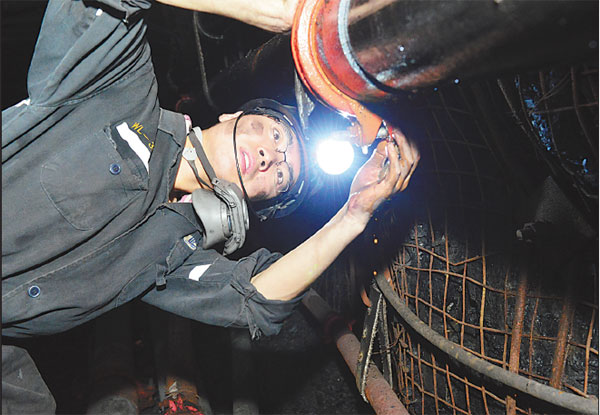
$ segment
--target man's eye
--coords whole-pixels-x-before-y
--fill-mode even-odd
[[[281,185],[282,184],[284,179],[284,175],[283,171],[278,168],[276,171],[277,185]]]
[[[278,130],[276,129],[274,129],[273,132],[273,136],[274,140],[276,143],[279,142],[280,138],[280,134]]]

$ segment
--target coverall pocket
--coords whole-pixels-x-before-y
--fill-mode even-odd
[[[57,154],[42,166],[40,179],[42,187],[53,204],[63,217],[76,229],[87,231],[101,228],[116,216],[147,188],[148,177],[145,171],[141,171],[119,154],[107,131],[100,131],[92,135],[80,139]]]

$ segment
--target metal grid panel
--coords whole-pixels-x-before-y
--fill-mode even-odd
[[[515,241],[514,232],[518,227],[518,208],[531,190],[528,179],[539,180],[541,162],[554,163],[536,149],[537,159],[527,164],[522,161],[534,156],[523,132],[529,129],[537,134],[529,138],[537,147],[544,137],[539,135],[540,117],[530,111],[541,107],[539,99],[527,114],[517,116],[503,101],[509,95],[492,83],[479,83],[436,91],[420,108],[425,137],[421,145],[422,153],[421,178],[416,181],[411,211],[416,212],[410,230],[398,248],[401,216],[406,214],[406,205],[379,216],[373,232],[386,249],[396,246],[396,254],[390,264],[395,289],[418,317],[441,335],[474,354],[505,369],[580,396],[598,395],[598,287],[596,247],[583,246],[567,251],[561,259],[554,246],[546,246],[544,251]],[[435,413],[533,413],[558,410],[544,403],[516,393],[459,367],[397,322],[393,324],[392,339],[397,366],[398,392],[411,412],[424,414]],[[548,107],[549,97],[558,97],[565,88],[564,82],[553,85],[559,92],[542,91],[544,114],[561,113],[561,117],[547,122],[553,126],[553,143],[559,142],[558,126],[569,110],[575,114],[583,108],[597,107],[597,89],[587,94],[593,100],[565,105],[565,98],[554,102],[554,111]],[[597,117],[587,116],[587,121],[580,115],[573,118],[580,124],[582,147],[570,146],[572,163],[552,172],[563,176],[566,168],[576,168],[588,154],[588,167],[593,164],[598,150],[586,140],[592,134],[597,135]],[[584,173],[567,174],[572,182],[579,180],[578,197],[587,197],[593,184]],[[577,73],[571,68],[568,72],[572,90],[578,88]],[[513,88],[523,88],[522,76]],[[586,68],[582,76],[595,73]],[[556,157],[568,157],[564,151]]]

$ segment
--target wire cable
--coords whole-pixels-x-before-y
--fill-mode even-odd
[[[201,84],[203,93],[206,100],[211,109],[218,113],[221,112],[219,108],[212,99],[208,86],[207,79],[206,70],[200,37],[200,33],[199,28],[200,24],[199,19],[199,12],[194,11],[193,14],[193,28],[197,49],[197,53],[200,72]]]

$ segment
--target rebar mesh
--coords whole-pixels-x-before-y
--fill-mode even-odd
[[[509,94],[505,83],[481,82],[441,89],[424,99],[418,110],[422,159],[419,175],[411,185],[410,196],[402,196],[378,216],[366,239],[378,239],[378,246],[370,246],[377,261],[388,264],[395,290],[419,318],[444,337],[474,354],[507,370],[573,394],[598,397],[598,311],[597,238],[579,238],[557,224],[531,244],[517,241],[514,232],[533,215],[528,204],[545,175],[551,172],[560,184],[569,183],[577,191],[568,197],[586,214],[597,210],[597,143],[587,139],[598,135],[597,88],[589,76],[597,77],[597,70],[568,68],[566,78],[556,70],[536,75],[541,85],[552,77],[559,79],[552,87],[539,86],[540,95],[527,104],[524,113],[517,113],[511,97],[518,97],[526,75],[517,77]],[[460,366],[403,325],[401,321],[391,323],[390,337],[397,370],[397,391],[410,412],[418,414],[564,413],[568,411],[516,392]],[[552,126],[552,149],[547,149],[539,126],[545,119],[548,132]],[[583,78],[588,89],[574,100],[575,93],[565,93],[581,87]]]

